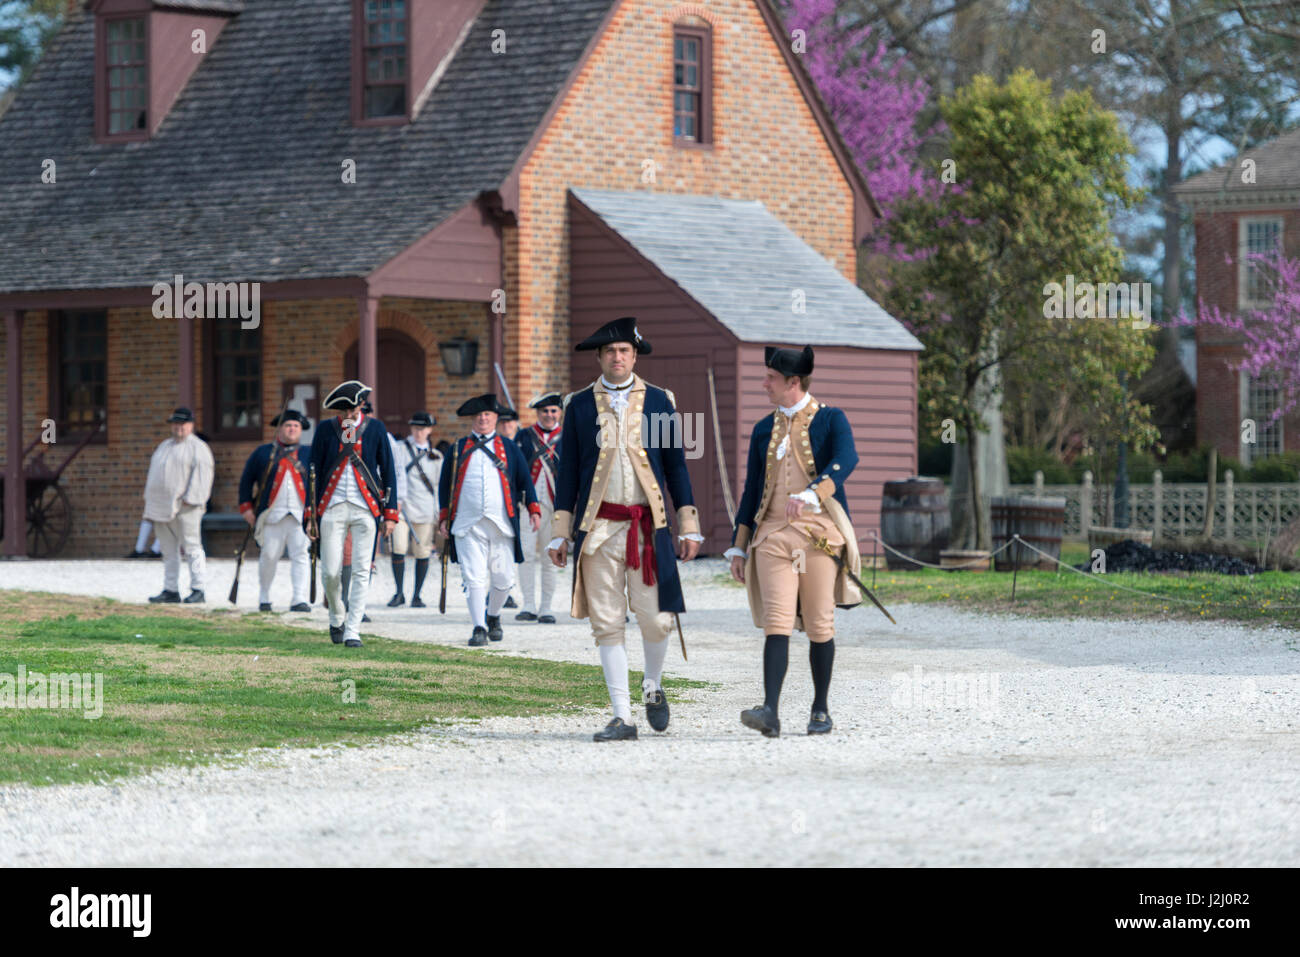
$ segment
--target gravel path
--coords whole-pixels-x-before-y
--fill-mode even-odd
[[[742,591],[712,581],[724,564],[712,559],[687,567],[685,624],[690,662],[670,650],[667,672],[716,683],[674,703],[670,731],[656,736],[640,718],[641,741],[598,746],[589,739],[605,715],[502,719],[423,730],[368,747],[255,752],[224,767],[161,771],[111,786],[0,787],[0,842],[20,865],[629,865],[634,864],[1235,866],[1300,864],[1300,633],[1216,623],[1051,621],[971,614],[930,605],[896,606],[897,629],[872,609],[839,612],[832,735],[814,739],[802,734],[811,693],[804,639],[795,637],[783,705],[787,736],[769,742],[738,724],[738,711],[761,700],[761,639],[749,620]],[[0,587],[40,588],[140,601],[160,587],[159,562],[0,563]],[[457,585],[444,624],[434,610],[384,609],[392,585],[384,572],[369,632],[412,640],[462,644],[470,628]],[[514,624],[508,611],[502,652],[596,663],[586,624],[562,616],[556,626]],[[234,562],[213,560],[209,598],[225,597]],[[250,610],[257,599],[255,571],[246,567],[240,593]],[[287,605],[287,565],[277,580],[276,607]],[[633,667],[641,663],[639,638],[628,645]],[[321,610],[294,620],[325,621]]]

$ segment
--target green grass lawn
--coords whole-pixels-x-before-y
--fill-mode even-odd
[[[290,628],[261,615],[124,605],[104,599],[0,590],[0,676],[17,676],[20,664],[28,673],[103,673],[102,717],[87,718],[84,710],[0,707],[0,783],[44,784],[102,780],[165,765],[206,763],[251,748],[364,742],[448,720],[553,713],[608,705],[601,668],[370,637],[360,651],[332,645],[322,629]],[[665,690],[705,686],[702,682],[668,679]],[[640,674],[631,675],[631,687],[638,687]]]
[[[1013,574],[1000,572],[892,571],[882,568],[876,570],[874,593],[888,609],[892,603],[917,602],[940,603],[964,609],[1043,617],[1076,617],[1146,619],[1217,620],[1279,624],[1300,628],[1300,572],[1269,572],[1249,577],[1194,573],[1113,573],[1083,576],[1063,569],[1056,572],[1021,570],[1016,576],[1015,600],[1011,598]],[[1085,543],[1064,543],[1061,561],[1076,565],[1089,559]],[[863,567],[863,578],[870,587],[872,580],[871,568]],[[742,587],[724,575],[716,580]]]

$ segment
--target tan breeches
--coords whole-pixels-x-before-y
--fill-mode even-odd
[[[625,642],[625,617],[629,609],[635,614],[644,641],[654,643],[668,639],[672,621],[671,613],[659,612],[658,585],[644,584],[641,569],[629,569],[626,564],[626,538],[627,522],[615,523],[615,532],[592,553],[580,555],[582,581],[586,596],[593,634],[597,645],[617,645]]]
[[[812,642],[824,642],[834,638],[834,586],[838,569],[831,556],[813,546],[805,533],[789,525],[768,534],[755,550],[755,565],[762,597],[764,634],[792,635],[797,605],[805,631]]]

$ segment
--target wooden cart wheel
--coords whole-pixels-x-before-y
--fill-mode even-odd
[[[27,555],[32,558],[48,558],[59,554],[67,542],[71,529],[71,507],[63,490],[56,485],[46,485],[38,490],[31,490],[27,504]]]

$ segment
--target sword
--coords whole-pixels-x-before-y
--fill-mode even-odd
[[[674,617],[684,660],[688,660],[686,650],[680,619],[679,613],[674,612]]]
[[[493,365],[496,375],[501,386],[508,406],[512,409],[516,409],[512,399],[501,368],[500,364],[494,362]]]
[[[815,536],[805,528],[806,533],[812,541],[814,546],[832,557],[838,567],[842,569],[858,584],[861,589],[876,606],[893,624],[898,624],[895,620],[861,579],[855,575],[848,569],[843,560],[835,551],[824,536],[819,538]]]

